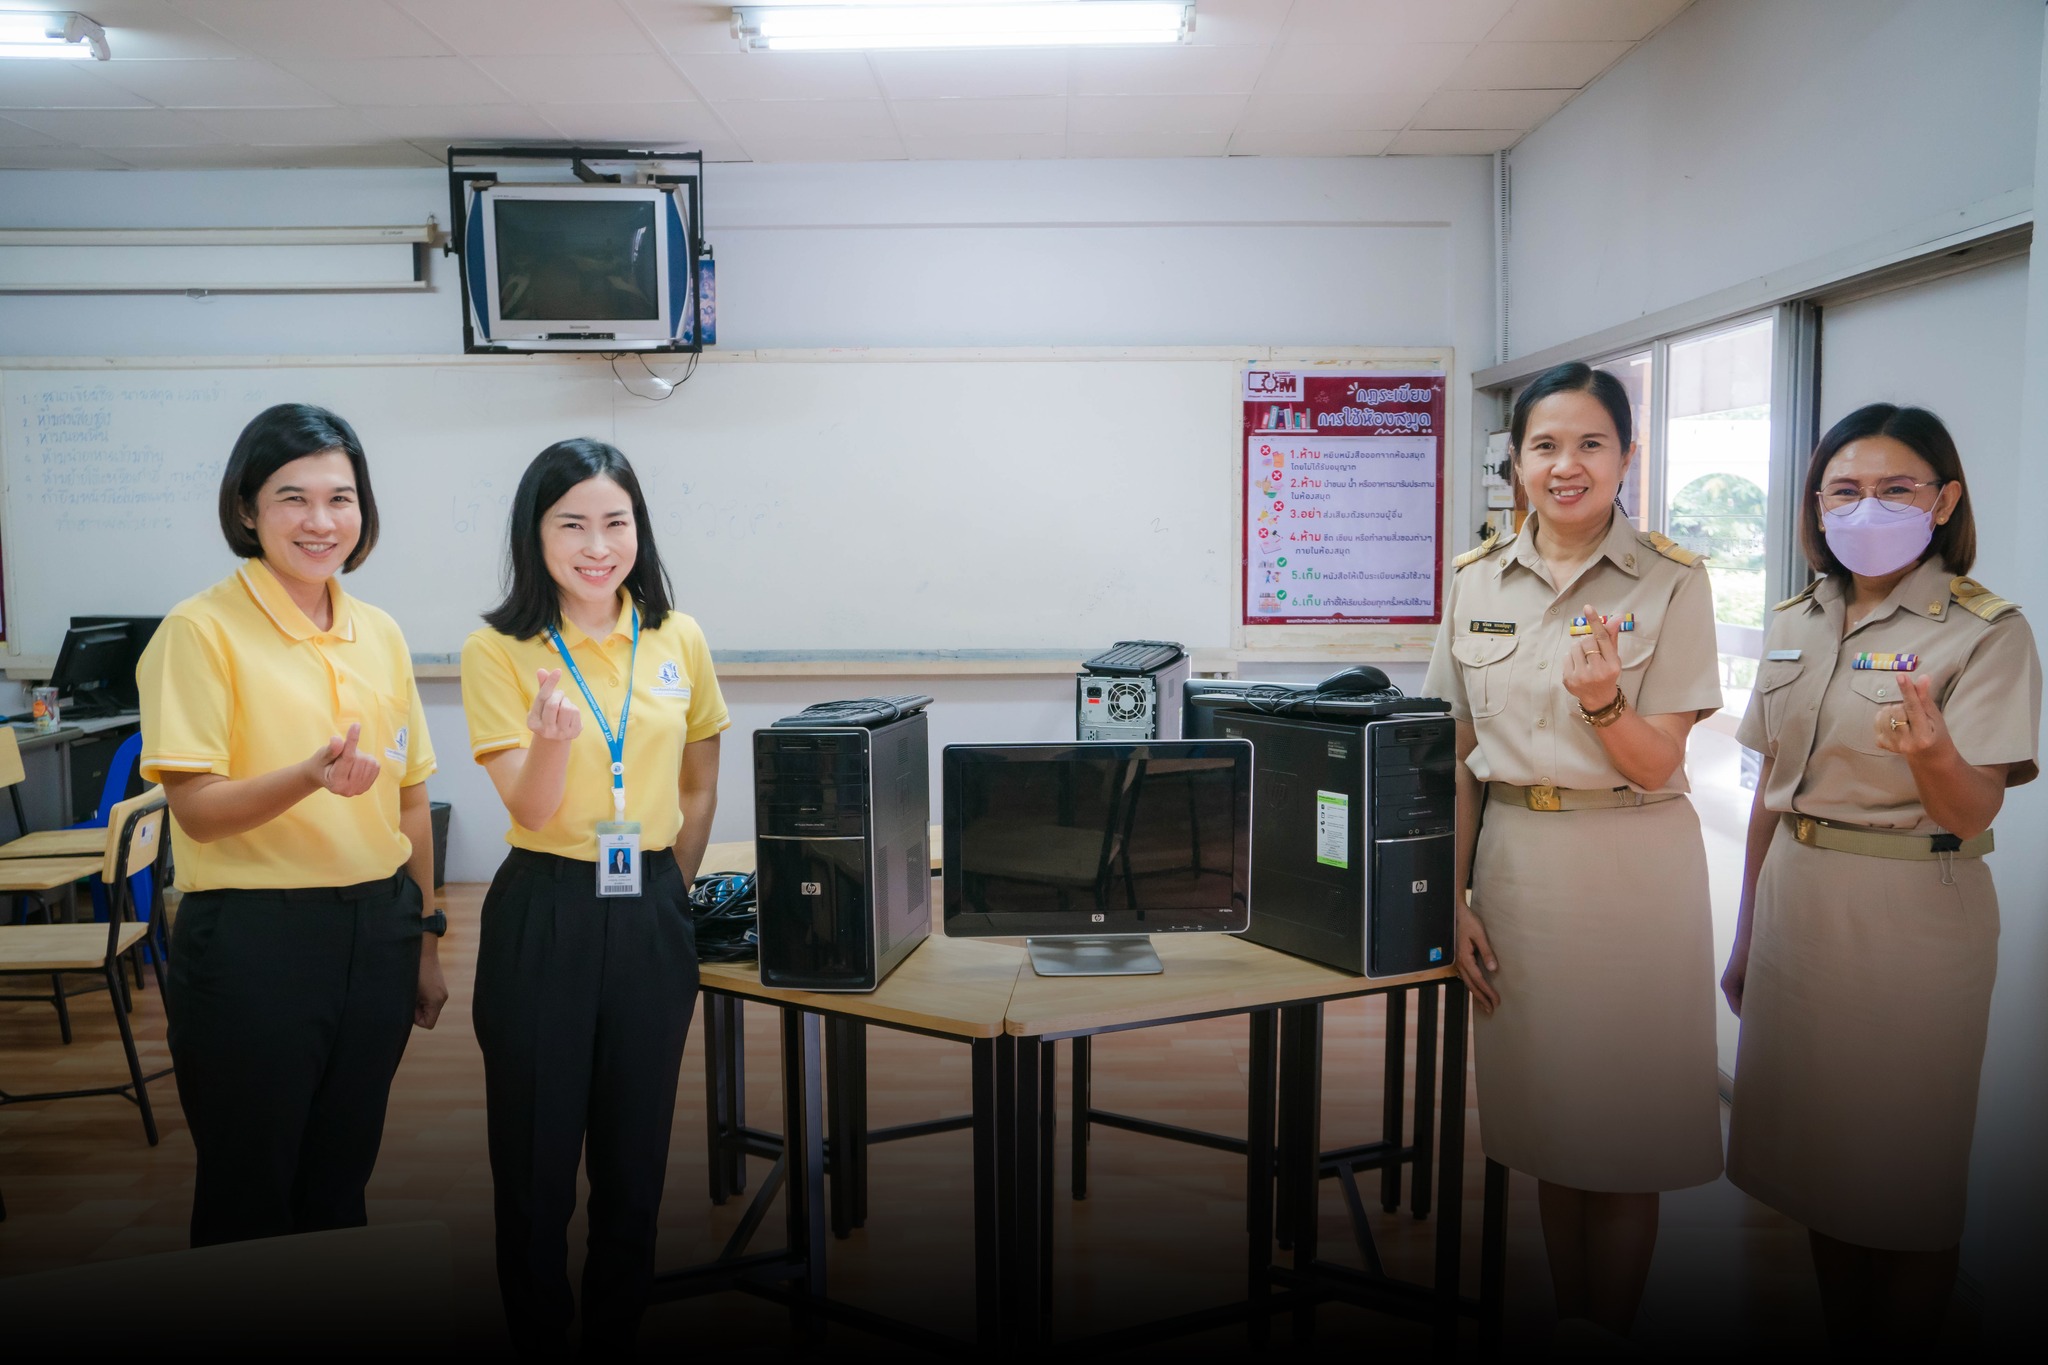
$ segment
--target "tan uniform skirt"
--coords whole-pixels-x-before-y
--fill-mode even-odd
[[[1501,967],[1492,976],[1501,1004],[1474,1022],[1481,1142],[1488,1158],[1552,1183],[1590,1191],[1643,1194],[1712,1182],[1722,1171],[1714,1013],[1715,973],[1707,866],[1698,818],[1688,800],[1676,799],[1632,809],[1539,813],[1497,801],[1486,806],[1475,860],[1473,902]]]
[[[1729,1173],[1733,1184],[1803,1225],[1852,1244],[1889,1250],[1942,1250],[1959,1244],[1964,1221],[1967,1172],[1996,963],[1998,905],[1990,872],[1982,858],[1952,860],[1952,885],[1944,885],[1942,864],[1871,857],[1801,846],[1781,823],[1762,866],[1754,911],[1731,1123]]]

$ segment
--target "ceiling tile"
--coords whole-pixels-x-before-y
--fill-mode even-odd
[[[897,132],[886,103],[880,100],[780,100],[776,101],[735,101],[718,104],[718,112],[742,143],[751,149],[759,139],[896,138]]]
[[[1123,95],[1156,94],[1245,94],[1254,88],[1270,49],[1263,47],[1082,48],[1073,53],[1071,93]]]
[[[857,53],[742,53],[718,55],[682,55],[675,60],[703,98],[714,103],[731,99],[876,99],[882,94],[866,57]]]
[[[1377,156],[1383,153],[1396,135],[1393,131],[1329,131],[1240,129],[1231,139],[1229,150],[1231,155],[1305,157]]]
[[[0,117],[0,149],[4,149],[51,145],[55,141],[46,134]]]
[[[205,60],[120,60],[108,62],[96,73],[112,83],[162,106],[194,108],[326,106],[333,101],[319,89],[267,61],[252,59],[209,59]]]
[[[999,136],[1023,137],[1064,133],[1067,122],[1067,101],[1059,97],[1013,99],[896,100],[889,103],[902,136],[934,139]]]
[[[1286,19],[1292,0],[1198,0],[1195,28],[1190,40],[1193,46],[1263,46],[1276,40]]]
[[[507,92],[463,58],[454,57],[411,57],[289,62],[286,68],[336,100],[353,105],[428,106],[504,103]]]
[[[251,52],[270,58],[354,58],[437,55],[450,51],[447,47],[385,0],[351,0],[341,5],[329,0],[171,0],[177,10]]]
[[[130,147],[202,145],[222,141],[186,113],[159,109],[126,109],[118,110],[16,110],[6,117],[64,142],[104,149]]]
[[[994,134],[949,134],[931,136],[905,135],[904,142],[911,157],[920,160],[976,160],[1061,159],[1065,154],[1065,137],[1063,133]]]
[[[385,139],[358,111],[333,106],[322,108],[300,109],[232,109],[195,111],[192,116],[204,127],[228,141],[249,146],[306,146],[367,144]]]
[[[147,108],[147,101],[108,82],[84,68],[103,64],[29,59],[0,59],[0,108]]]
[[[128,163],[103,153],[80,147],[61,145],[46,145],[30,147],[0,147],[0,169],[117,170],[126,169]]]
[[[1288,41],[1327,41],[1368,44],[1403,44],[1411,42],[1475,42],[1485,37],[1508,12],[1514,0],[1294,0],[1284,33]]]
[[[430,144],[454,141],[475,144],[486,144],[498,141],[559,141],[559,134],[525,105],[503,104],[499,105],[410,107],[365,107],[360,111],[367,120],[387,138]]]
[[[746,148],[754,161],[791,162],[863,161],[870,160],[904,160],[908,155],[901,140],[894,137],[821,137],[817,138],[767,138],[747,141]]]
[[[566,139],[631,146],[691,142],[705,137],[730,141],[726,125],[705,105],[692,101],[654,104],[591,104],[561,105],[539,104],[530,107]]]
[[[660,45],[671,53],[730,53],[742,51],[740,43],[731,33],[731,4],[680,3],[676,0],[621,0],[624,8],[651,31]]]
[[[1063,51],[1037,49],[995,52],[876,52],[870,58],[886,95],[893,99],[970,97],[997,98],[1068,94],[1069,53]]]
[[[1348,45],[1292,42],[1275,49],[1258,80],[1258,90],[1298,93],[1353,93],[1365,91],[1426,94],[1434,90],[1469,56],[1473,45],[1458,43],[1395,43]]]
[[[400,7],[463,55],[615,55],[647,53],[654,49],[643,31],[615,0],[395,0]]]
[[[250,55],[248,51],[173,8],[162,0],[94,0],[85,10],[106,29],[113,60],[226,58]],[[0,8],[39,8],[35,5],[8,4]]]
[[[1496,41],[1640,41],[1686,8],[1692,0],[1516,0],[1511,10],[1488,36]]]
[[[1251,97],[1239,129],[1267,132],[1294,130],[1330,132],[1398,129],[1406,127],[1426,97],[1415,95],[1258,94]]]
[[[128,149],[114,153],[134,168],[158,170],[189,169],[259,169],[427,167],[442,165],[441,159],[402,142],[388,142],[370,145],[326,147],[254,147],[237,145]]]
[[[1081,133],[1070,133],[1067,138],[1068,154],[1075,157],[1136,159],[1221,156],[1227,154],[1229,135],[1226,130],[1210,131]]]
[[[696,94],[665,58],[654,54],[615,56],[512,56],[475,58],[475,66],[503,86],[517,101],[556,104],[640,102],[659,103],[695,100]]]
[[[1581,89],[1633,49],[1633,44],[1625,42],[1487,42],[1480,45],[1445,81],[1443,89],[1460,90]]]
[[[1389,155],[1482,155],[1505,149],[1512,146],[1527,134],[1523,130],[1410,130],[1398,134],[1387,150]]]
[[[1519,128],[1532,129],[1558,110],[1578,92],[1571,90],[1493,90],[1489,91],[1441,91],[1426,101],[1410,125],[1417,129],[1442,130]]]
[[[1214,96],[1093,96],[1072,98],[1069,103],[1069,129],[1081,133],[1228,133],[1234,130],[1246,106],[1247,97],[1240,95]],[[1163,153],[1177,155],[1194,153]]]

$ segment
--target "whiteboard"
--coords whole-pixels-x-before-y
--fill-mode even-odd
[[[354,423],[368,454],[383,538],[348,589],[393,613],[422,662],[454,656],[499,593],[507,508],[523,467],[549,442],[583,434],[616,443],[639,470],[679,607],[697,617],[723,658],[753,652],[1091,651],[1119,638],[1168,638],[1196,648],[1226,648],[1232,635],[1238,391],[1243,364],[1278,354],[1263,347],[1157,351],[757,352],[711,356],[670,400],[653,404],[624,390],[604,363],[583,358],[311,358],[296,360],[10,362],[0,376],[7,650],[18,655],[54,656],[71,614],[158,614],[232,570],[216,517],[219,474],[239,429],[263,407],[288,400],[327,405]]]

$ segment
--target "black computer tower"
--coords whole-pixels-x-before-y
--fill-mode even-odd
[[[872,991],[930,933],[928,718],[922,711],[874,727],[782,724],[754,732],[759,970],[765,985],[819,991]]]
[[[1349,722],[1260,715],[1231,710],[1211,713],[1218,735],[1252,741],[1257,799],[1253,816],[1252,911],[1247,939],[1367,977],[1388,977],[1426,970],[1452,961],[1454,949],[1455,746],[1453,721],[1442,715],[1408,715]]]

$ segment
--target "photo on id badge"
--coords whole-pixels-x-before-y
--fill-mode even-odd
[[[598,824],[597,894],[601,897],[633,897],[642,894],[642,864],[640,854],[640,826],[638,822],[608,821]]]

